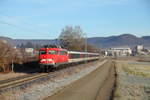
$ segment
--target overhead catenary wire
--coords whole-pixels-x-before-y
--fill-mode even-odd
[[[1,12],[0,11],[0,16],[2,16],[10,18],[14,18],[15,17],[11,16],[5,14]],[[24,22],[24,21],[21,23],[28,25],[33,26],[31,27],[35,26],[35,25],[28,22]]]
[[[42,33],[37,31],[33,31],[30,29],[25,28],[18,26],[14,24],[9,23],[4,21],[0,21],[1,24],[5,24],[19,29],[22,30],[27,31],[32,33],[35,32],[33,33],[38,33],[42,34]]]
[[[4,21],[0,20],[0,23],[3,24],[16,28],[27,32],[33,33],[35,33],[33,34],[37,33],[41,35],[45,35],[47,37],[48,34],[50,33],[48,32],[45,33],[49,33],[47,34],[44,33],[44,32],[40,32],[36,30],[34,30],[39,28],[35,27],[35,29],[33,30],[29,28],[27,28],[14,24]],[[8,17],[9,18],[14,18],[11,16],[9,16],[5,14],[0,12],[0,16]],[[33,27],[34,27],[34,25],[26,22],[24,22],[22,23]],[[38,34],[36,34],[36,35],[37,35]]]

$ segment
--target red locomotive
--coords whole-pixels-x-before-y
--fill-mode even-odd
[[[39,59],[40,69],[44,69],[42,70],[46,71],[54,67],[57,67],[58,65],[71,63],[81,62],[86,61],[95,60],[99,58],[99,54],[97,53],[80,52],[72,51],[68,51],[65,49],[60,48],[56,47],[44,47],[46,48],[41,48],[39,52]]]

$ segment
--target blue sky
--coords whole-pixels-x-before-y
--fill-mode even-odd
[[[102,37],[106,36],[117,35],[125,33],[131,33],[138,36],[150,35],[150,1],[148,0],[0,0],[0,36],[7,36],[12,38],[31,39],[52,39],[56,38],[60,35],[62,28],[63,28],[67,25],[76,26],[74,25],[79,25],[87,35],[89,37]]]

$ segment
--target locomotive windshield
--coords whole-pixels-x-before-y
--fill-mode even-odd
[[[49,54],[57,54],[57,51],[53,50],[49,50],[48,53]]]
[[[46,54],[46,51],[42,50],[44,51],[40,51],[40,54]]]

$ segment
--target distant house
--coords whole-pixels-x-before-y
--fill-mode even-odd
[[[142,45],[138,45],[133,49],[134,55],[145,55],[150,54],[150,47],[145,47]]]
[[[145,47],[146,50],[149,54],[150,52],[150,47]]]
[[[101,55],[104,56],[108,56],[108,50],[106,49],[101,49]]]
[[[34,53],[34,49],[32,48],[25,48],[25,52],[28,53],[33,54]]]
[[[110,48],[108,51],[108,55],[111,56],[120,57],[125,56],[129,56],[133,53],[132,52],[131,48],[127,47],[119,47],[115,48]]]
[[[135,47],[136,53],[140,54],[140,52],[141,54],[144,49],[144,46],[142,45],[138,45]]]
[[[2,42],[7,44],[9,42],[6,40],[2,40]]]

